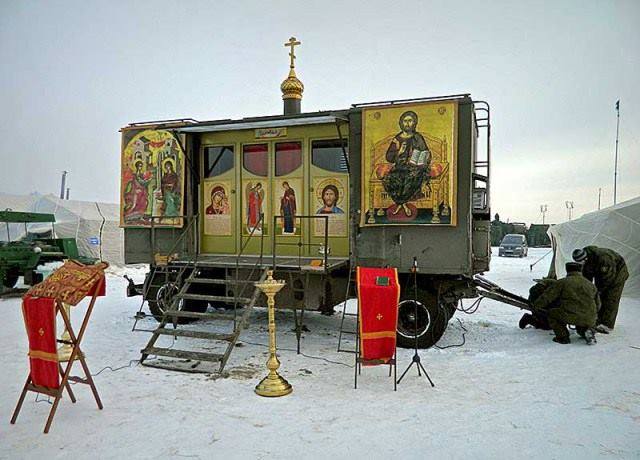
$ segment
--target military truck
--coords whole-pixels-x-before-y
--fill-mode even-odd
[[[23,276],[25,285],[32,285],[42,281],[42,274],[37,272],[37,268],[45,263],[64,260],[69,258],[79,260],[85,263],[92,263],[96,260],[80,257],[75,239],[71,238],[55,238],[55,216],[51,214],[24,212],[6,210],[0,212],[0,222],[6,225],[7,241],[0,241],[0,294],[4,293],[15,287],[19,277]],[[51,238],[31,237],[28,228],[28,224],[51,224]],[[15,239],[16,235],[12,236],[10,224],[24,224],[24,234],[21,238]]]
[[[161,351],[153,345],[167,323],[226,316],[219,307],[233,310],[234,330],[227,338],[233,344],[249,314],[243,313],[264,302],[252,285],[269,268],[288,283],[278,296],[277,306],[294,310],[299,331],[305,309],[331,314],[335,305],[354,295],[354,271],[356,266],[397,267],[402,291],[397,332],[399,346],[412,346],[416,330],[420,347],[430,347],[441,338],[460,299],[478,297],[475,275],[490,270],[490,105],[465,94],[354,104],[345,109],[305,113],[301,109],[303,86],[296,76],[292,57],[288,77],[281,83],[284,115],[201,121],[183,119],[133,123],[122,128],[121,224],[124,228],[126,263],[150,263],[150,270],[143,285],[129,284],[129,295],[142,294],[154,316],[162,323],[142,355],[194,356],[174,350]],[[229,350],[220,358],[224,365]]]

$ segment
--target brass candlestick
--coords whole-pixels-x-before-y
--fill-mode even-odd
[[[267,297],[268,301],[268,319],[269,341],[269,348],[270,356],[267,362],[267,367],[270,373],[256,386],[255,391],[258,395],[268,397],[277,397],[286,395],[292,392],[292,386],[282,377],[277,373],[280,363],[276,354],[275,306],[275,294],[280,291],[285,284],[284,280],[277,280],[273,279],[273,271],[269,269],[266,280],[255,284]]]

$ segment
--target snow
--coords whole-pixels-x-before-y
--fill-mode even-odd
[[[74,386],[78,402],[74,405],[66,398],[61,402],[49,435],[41,434],[50,406],[45,402],[34,403],[36,394],[29,393],[15,426],[8,422],[27,374],[26,341],[18,298],[0,301],[4,316],[0,329],[3,345],[0,354],[4,377],[0,381],[0,458],[163,458],[176,457],[199,458],[384,458],[638,458],[640,454],[640,301],[624,298],[614,334],[598,336],[598,344],[589,348],[573,333],[571,345],[553,344],[550,332],[518,329],[519,309],[485,299],[475,315],[458,314],[467,332],[464,347],[421,351],[422,361],[437,386],[433,388],[412,370],[394,392],[387,367],[363,368],[357,391],[353,385],[353,355],[336,352],[340,314],[330,317],[308,312],[304,321],[311,331],[303,336],[302,355],[296,355],[292,313],[279,310],[277,320],[282,375],[294,386],[293,394],[272,400],[255,395],[252,390],[265,373],[266,347],[253,344],[267,344],[266,311],[258,309],[227,365],[228,377],[215,379],[208,375],[177,373],[135,365],[113,372],[105,370],[95,378],[105,409],[98,412],[87,386]],[[124,296],[126,284],[119,271],[108,276],[108,296],[98,302],[83,347],[93,373],[108,365],[116,368],[138,358],[150,335],[130,331],[141,300]],[[488,278],[525,297],[533,279],[543,277],[549,268],[550,255],[530,271],[529,266],[549,250],[532,248],[527,259],[507,259],[494,256]],[[440,345],[461,343],[463,330],[454,318]],[[399,375],[411,361],[412,351],[399,349]],[[145,274],[139,267],[128,271],[138,282]],[[144,319],[138,326],[153,328],[153,319]],[[72,314],[75,323],[81,316],[75,309]],[[342,365],[306,356],[322,357]],[[186,347],[181,338],[175,348]]]

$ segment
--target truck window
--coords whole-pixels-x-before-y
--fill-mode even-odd
[[[341,142],[339,139],[333,139],[331,140],[322,140],[312,141],[312,163],[313,165],[325,170],[335,172],[347,172],[347,164],[344,157],[342,147],[343,145],[347,149],[346,139]]]
[[[233,168],[234,166],[234,150],[233,146],[217,146],[213,147],[205,147],[204,152],[204,164],[205,166],[204,177],[212,177],[217,176]]]
[[[299,168],[302,163],[302,147],[300,142],[284,142],[275,144],[275,176],[283,176],[288,174]]]
[[[243,145],[243,165],[245,170],[255,175],[263,177],[267,177],[268,173],[268,144],[254,144],[252,145]]]

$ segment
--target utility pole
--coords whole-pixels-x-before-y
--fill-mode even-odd
[[[615,150],[614,173],[614,206],[617,202],[617,174],[618,154],[619,134],[620,106],[620,100],[617,100],[615,107],[616,107],[617,117],[616,135]]]
[[[66,178],[68,171],[66,171],[66,170],[62,172],[61,185],[59,198],[62,200],[64,200],[65,194],[66,182]]]
[[[571,220],[572,218],[572,211],[574,207],[574,202],[572,201],[565,201],[565,205],[568,211],[568,219]]]
[[[64,199],[69,200],[70,189],[68,186],[66,189],[66,198]]]
[[[545,215],[547,211],[547,205],[545,204],[541,205],[540,206],[540,210],[542,214],[542,223],[544,226],[545,222]]]
[[[601,208],[601,196],[602,188],[599,188],[598,193],[598,210],[602,209]]]

